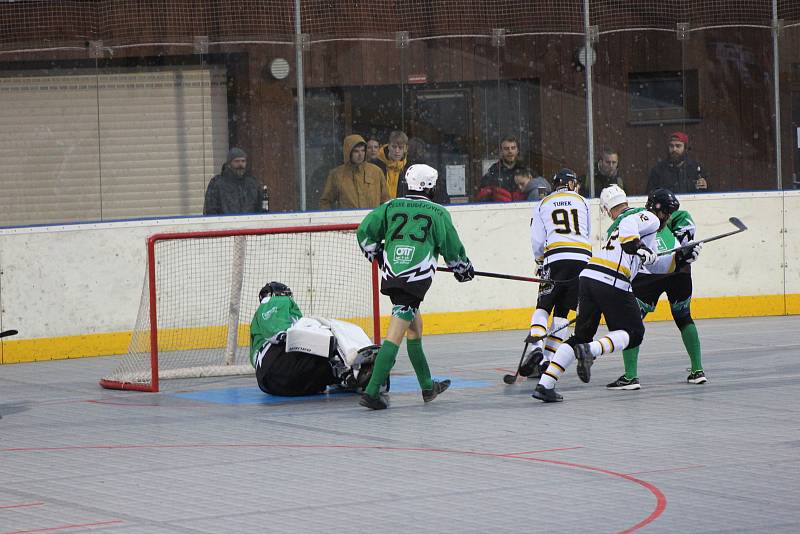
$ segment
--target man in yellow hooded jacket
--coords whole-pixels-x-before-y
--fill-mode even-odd
[[[408,137],[403,131],[392,131],[389,136],[388,144],[380,148],[375,164],[380,166],[385,175],[387,183],[389,194],[391,198],[401,197],[405,195],[406,191],[406,185],[399,179],[408,163],[407,155],[408,151]]]
[[[353,134],[345,137],[343,144],[343,155],[344,163],[330,171],[328,176],[320,200],[320,210],[336,209],[374,208],[390,199],[385,176],[379,167],[365,161],[366,149],[366,143],[362,136]]]

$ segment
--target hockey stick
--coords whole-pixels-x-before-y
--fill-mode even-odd
[[[564,329],[575,323],[577,318],[577,316],[567,323],[556,329],[548,332],[540,336],[534,336],[528,335],[525,340],[525,344],[522,355],[518,363],[516,373],[514,374],[507,374],[503,376],[503,382],[509,385],[514,384],[519,376],[520,369],[529,344],[535,343],[548,336]]]
[[[18,330],[14,329],[11,329],[0,332],[0,338],[11,336],[18,334]]]
[[[658,256],[668,255],[677,251],[683,250],[691,248],[700,243],[704,243],[713,241],[740,233],[748,229],[746,225],[739,219],[735,217],[731,217],[728,221],[738,228],[736,230],[707,238],[699,240],[693,240],[683,245],[664,251],[659,252]]]
[[[473,273],[477,276],[522,281],[538,283],[552,283],[553,280],[545,279],[504,274],[488,272],[476,271]],[[453,272],[452,268],[439,266],[437,269],[445,272]]]

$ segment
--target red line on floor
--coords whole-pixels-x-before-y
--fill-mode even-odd
[[[0,452],[26,452],[107,449],[169,449],[192,448],[247,448],[332,449],[377,450],[395,452],[418,452],[451,454],[530,461],[585,470],[600,473],[619,478],[636,484],[648,490],[656,498],[656,505],[652,512],[644,519],[638,523],[622,531],[618,534],[629,534],[646,526],[659,517],[665,510],[667,501],[662,491],[655,485],[630,475],[609,470],[571,462],[552,460],[523,456],[516,453],[490,453],[492,452],[416,447],[401,447],[368,445],[304,444],[201,444],[149,445],[104,445],[37,448],[12,448],[0,449]],[[7,534],[21,534],[29,532],[44,532],[48,530],[33,530]],[[60,528],[78,528],[69,526]]]
[[[46,503],[42,502],[33,502],[31,503],[24,503],[13,505],[0,505],[0,509],[6,509],[21,508],[37,506],[43,505]]]
[[[109,521],[82,524],[70,524],[53,527],[40,528],[27,530],[9,531],[2,533],[5,534],[26,534],[46,532],[53,532],[61,530],[96,527],[97,526],[103,526],[124,523],[120,520],[113,520]]]

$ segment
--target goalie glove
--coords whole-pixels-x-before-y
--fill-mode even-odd
[[[452,268],[454,276],[458,282],[466,282],[471,280],[474,278],[475,274],[474,268],[471,262],[468,261],[467,263],[460,263],[459,265]]]
[[[640,243],[635,253],[641,260],[643,265],[651,265],[656,262],[658,257],[656,253],[655,253],[646,246]]]

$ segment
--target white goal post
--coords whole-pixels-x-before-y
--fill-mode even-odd
[[[161,380],[169,379],[254,374],[249,358],[249,324],[258,305],[258,292],[269,281],[280,281],[292,289],[294,298],[304,315],[349,321],[371,334],[376,344],[380,342],[380,328],[377,263],[369,264],[361,253],[355,237],[356,223],[256,229],[154,234],[147,240],[147,266],[137,321],[127,353],[113,372],[99,381],[103,388],[157,392]]]

